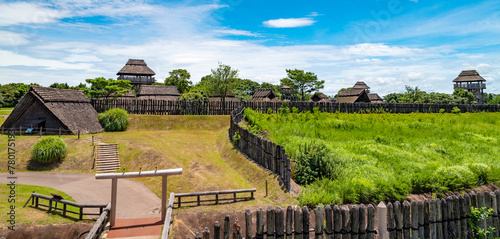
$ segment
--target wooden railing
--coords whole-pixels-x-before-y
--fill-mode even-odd
[[[161,237],[161,239],[167,239],[168,237],[170,224],[172,217],[172,212],[174,200],[175,195],[176,194],[172,193],[170,195],[167,212],[166,213],[166,217],[165,219]]]
[[[109,220],[109,213],[111,209],[111,203],[109,203],[101,214],[97,220],[94,224],[92,228],[89,232],[89,234],[87,234],[86,239],[91,239],[100,238],[101,233],[105,230],[106,225]]]
[[[107,207],[107,204],[82,204],[69,201],[61,198],[56,195],[52,197],[45,195],[40,194],[33,192],[30,197],[24,205],[24,208],[31,199],[32,203],[35,207],[41,206],[48,207],[48,211],[55,210],[55,211],[59,210],[62,211],[63,215],[67,213],[79,214],[79,219],[82,220],[84,215],[100,215],[103,213],[103,209]],[[83,208],[99,208],[100,210],[99,214],[95,213],[84,213]],[[73,206],[79,208],[79,212],[73,212],[75,211],[68,210],[67,205]],[[48,205],[42,204],[39,202],[39,198],[48,200]],[[64,206],[62,208],[58,208],[58,203],[60,203]],[[53,207],[53,202],[55,203]]]
[[[183,204],[187,204],[196,203],[196,206],[200,206],[202,203],[209,202],[213,202],[217,205],[221,202],[225,202],[230,201],[234,202],[254,199],[254,192],[256,192],[255,188],[251,189],[228,190],[218,191],[209,191],[203,192],[185,193],[181,193],[175,194],[175,198],[177,198],[177,208],[181,207]],[[196,197],[196,200],[188,201],[182,201],[182,197]],[[241,193],[250,193],[250,196],[242,197],[237,197],[237,194]],[[232,193],[232,197],[226,198],[220,198],[219,195],[228,195]],[[215,198],[208,198],[204,199],[200,197],[207,197],[210,196],[215,196]],[[193,206],[195,205],[190,205]]]

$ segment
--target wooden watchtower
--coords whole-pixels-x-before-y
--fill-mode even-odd
[[[486,89],[486,83],[485,85],[486,80],[482,77],[479,74],[476,70],[465,70],[460,73],[458,77],[453,80],[454,84],[454,89],[460,88],[472,93],[473,93],[479,105],[484,103],[484,95],[483,90]]]
[[[133,88],[142,85],[151,85],[156,82],[154,76],[155,72],[147,66],[143,59],[129,59],[125,66],[117,73],[118,76],[118,80],[129,80]]]

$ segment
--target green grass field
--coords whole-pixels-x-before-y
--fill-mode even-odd
[[[49,214],[46,207],[36,208],[31,206],[31,200],[24,209],[23,206],[29,198],[33,190],[37,193],[50,196],[50,193],[54,193],[62,196],[66,200],[75,202],[70,196],[63,192],[55,189],[41,186],[23,185],[17,184],[15,190],[15,204],[16,226],[27,225],[44,225],[70,223],[78,220],[78,214],[67,213],[66,216],[62,216],[62,211],[52,211]],[[7,202],[10,194],[9,189],[6,185],[2,185],[0,189],[0,198],[4,199],[0,204],[0,210],[4,215],[10,211],[11,204]],[[5,220],[0,220],[0,228],[7,228],[7,217],[5,216]],[[77,212],[79,209],[68,205],[66,209]],[[47,200],[40,199],[40,203],[47,205]]]
[[[256,132],[262,130],[266,131],[272,141],[285,147],[287,152],[294,161],[305,154],[313,154],[304,144],[326,146],[329,156],[324,168],[330,167],[328,176],[314,182],[303,188],[299,201],[302,205],[310,205],[340,203],[352,203],[385,200],[400,200],[413,193],[441,192],[459,190],[500,180],[500,113],[430,114],[417,113],[407,114],[350,114],[311,112],[300,113],[262,114],[248,109],[244,112],[252,130]]]

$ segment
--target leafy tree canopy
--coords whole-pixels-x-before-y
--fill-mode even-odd
[[[35,85],[39,86],[38,84],[34,83],[29,84],[29,85],[22,83],[12,83],[0,86],[0,95],[2,96],[3,100],[3,107],[14,107],[19,101],[22,97],[29,89],[31,85]]]
[[[238,70],[231,67],[232,66],[222,64],[220,61],[217,69],[212,69],[209,77],[202,78],[203,84],[206,88],[209,94],[215,94],[220,96],[223,102],[225,98],[234,88],[238,79]]]
[[[190,81],[189,80],[191,76],[189,72],[187,70],[183,69],[176,69],[168,73],[170,76],[165,79],[165,85],[170,86],[176,86],[180,94],[190,91],[189,90],[192,86],[192,82]]]
[[[287,78],[281,79],[281,84],[290,86],[291,88],[299,91],[301,98],[301,100],[305,100],[306,94],[310,94],[311,92],[319,90],[324,88],[324,80],[318,80],[316,75],[311,72],[304,72],[304,70],[294,69],[295,70],[287,69]]]
[[[103,77],[99,77],[94,79],[86,79],[86,82],[91,84],[90,88],[84,89],[84,93],[90,98],[107,98],[111,96],[116,97],[122,96],[130,91],[131,87],[130,81],[126,80],[117,80],[110,78],[107,80]]]

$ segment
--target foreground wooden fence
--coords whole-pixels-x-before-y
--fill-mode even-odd
[[[420,201],[389,202],[386,206],[383,202],[376,207],[372,204],[349,205],[318,207],[311,212],[307,207],[302,208],[289,206],[285,209],[269,207],[265,211],[261,208],[254,212],[245,210],[245,218],[239,221],[235,218],[225,217],[223,226],[217,221],[209,227],[205,227],[201,234],[197,233],[195,238],[209,239],[232,238],[237,239],[242,238],[305,239],[312,238],[319,239],[324,238],[331,239],[350,238],[355,239],[388,238],[393,239],[426,238],[439,239],[472,238],[471,229],[467,224],[471,207],[493,208],[493,215],[477,224],[481,228],[496,227],[495,236],[499,236],[499,216],[500,191],[496,190],[495,192],[472,192],[461,195],[437,199],[427,199]]]
[[[383,103],[379,104],[371,103],[326,103],[304,102],[246,102],[201,102],[197,101],[193,102],[177,101],[134,99],[91,99],[91,103],[98,113],[100,113],[112,108],[120,108],[125,109],[128,113],[133,114],[168,115],[228,115],[234,110],[242,106],[266,112],[270,109],[274,112],[283,107],[296,108],[300,111],[311,111],[316,107],[323,112],[334,112],[338,111],[344,113],[369,112],[383,109],[384,111],[394,113],[410,113],[414,112],[431,113],[437,113],[443,110],[450,114],[455,106],[462,112],[500,112],[500,105],[479,105],[457,104],[418,104],[396,103]]]
[[[106,225],[109,221],[109,217],[111,208],[111,204],[109,203],[104,210],[100,215],[96,222],[94,224],[92,228],[89,232],[86,237],[86,239],[91,239],[100,238],[102,233],[105,229]]]
[[[291,168],[290,161],[283,147],[272,142],[264,139],[256,135],[241,127],[238,123],[242,120],[244,108],[242,105],[231,113],[231,119],[230,123],[229,136],[231,139],[234,137],[239,139],[232,142],[238,149],[257,164],[269,170],[278,176],[283,185],[283,187],[286,191],[290,191],[291,181]]]

